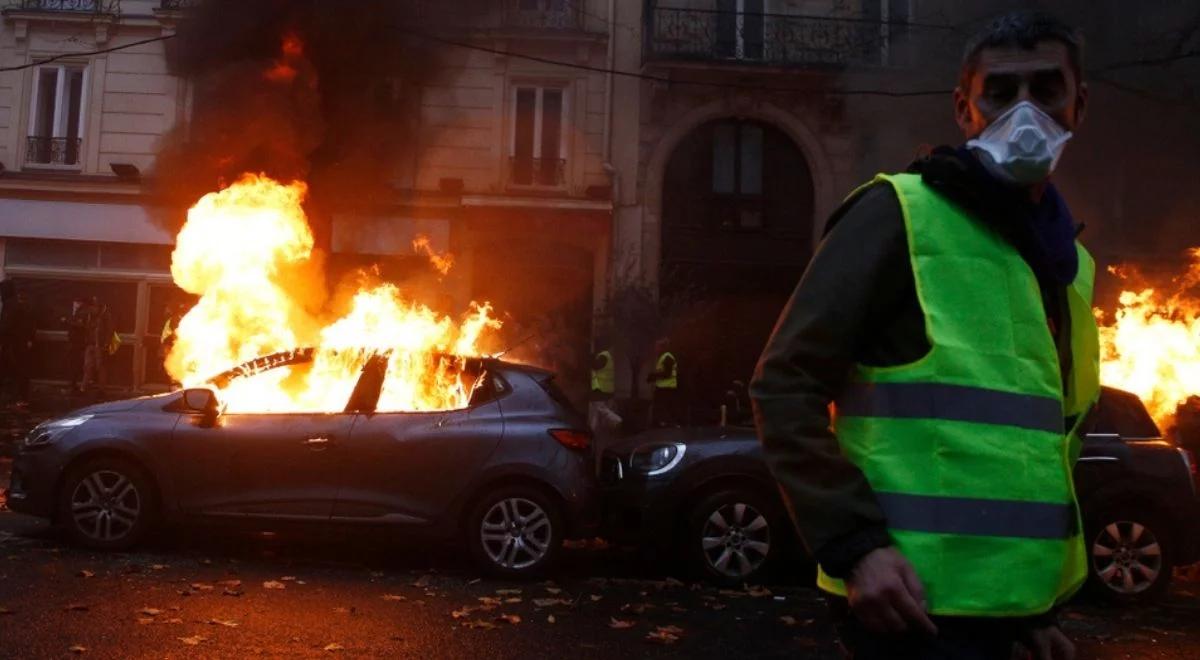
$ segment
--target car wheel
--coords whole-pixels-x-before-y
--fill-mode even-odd
[[[69,470],[60,493],[58,521],[71,539],[79,545],[100,550],[126,550],[136,545],[152,525],[157,503],[151,482],[136,465],[120,459],[104,458],[86,462]]]
[[[781,554],[784,541],[784,516],[778,504],[753,490],[735,488],[716,492],[706,497],[693,508],[687,518],[683,554],[698,575],[722,585],[733,586],[758,581],[764,577],[777,556]]]
[[[500,488],[487,494],[474,506],[467,522],[467,537],[472,557],[483,570],[491,575],[508,578],[522,578],[540,575],[558,558],[564,534],[564,524],[560,506],[551,498],[532,487],[513,486]]]
[[[1147,508],[1124,506],[1113,509],[1093,518],[1087,529],[1086,547],[1089,560],[1089,580],[1094,593],[1110,601],[1134,603],[1153,600],[1163,595],[1168,588],[1172,575],[1173,565],[1171,540],[1160,517]]]

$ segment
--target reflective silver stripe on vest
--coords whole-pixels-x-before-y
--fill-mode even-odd
[[[1065,433],[1062,402],[1054,398],[1012,393],[982,388],[934,383],[852,383],[837,401],[838,416],[931,419],[935,419],[1009,426],[1056,433]]]
[[[887,519],[887,526],[893,529],[947,534],[1054,539],[1070,538],[1076,531],[1076,519],[1074,506],[1070,504],[913,495],[894,493],[875,493]]]

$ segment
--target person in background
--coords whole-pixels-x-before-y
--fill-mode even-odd
[[[666,336],[656,340],[655,347],[656,361],[654,371],[650,373],[646,380],[653,384],[652,415],[652,425],[657,426],[676,426],[682,423],[679,383],[679,364],[670,349],[670,340]]]
[[[73,301],[69,314],[61,319],[66,328],[67,334],[67,362],[70,392],[80,392],[84,368],[84,356],[87,343],[88,301],[81,296],[77,296]]]
[[[95,295],[90,302],[86,326],[86,343],[84,361],[84,373],[81,390],[88,391],[95,387],[102,395],[107,385],[107,364],[114,332],[111,317],[106,305]]]
[[[23,291],[18,290],[9,300],[0,314],[0,340],[2,347],[4,379],[10,398],[19,406],[25,406],[28,402],[30,373],[32,362],[32,351],[36,333],[36,323],[32,307]]]
[[[616,376],[615,371],[615,362],[611,350],[607,349],[608,342],[601,337],[595,342],[598,349],[593,354],[591,366],[591,384],[589,398],[589,425],[598,441],[619,426],[621,419],[612,408],[611,404],[615,393]]]

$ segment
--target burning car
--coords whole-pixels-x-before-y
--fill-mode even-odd
[[[789,522],[778,489],[767,468],[753,426],[659,429],[640,434],[605,450],[600,459],[601,482],[607,492],[606,535],[637,543],[659,555],[681,557],[697,574],[719,583],[735,585],[763,579],[774,565],[789,559],[804,561],[802,547]],[[1120,601],[1136,601],[1163,594],[1169,584],[1173,567],[1200,561],[1200,499],[1197,495],[1195,458],[1188,450],[1166,441],[1137,395],[1104,387],[1100,402],[1082,426],[1085,436],[1074,474],[1090,562],[1092,592]]]
[[[91,406],[39,425],[26,436],[15,459],[8,504],[13,511],[54,520],[73,541],[90,548],[120,551],[134,546],[159,522],[196,520],[266,523],[284,521],[389,526],[424,535],[462,539],[479,565],[493,574],[516,577],[539,573],[554,561],[565,538],[589,533],[597,514],[595,477],[586,425],[559,390],[550,372],[488,358],[464,358],[441,355],[405,356],[364,351],[336,354],[308,349],[272,354],[243,364],[210,379],[210,386]],[[336,398],[324,391],[322,402],[337,401],[337,410],[273,410],[269,399],[260,412],[228,407],[227,394],[252,390],[263,397],[263,381],[283,390],[331,360],[358,364],[355,380]],[[401,396],[391,375],[413,358],[452,382],[465,383],[463,404],[450,409],[403,412],[384,404]]]

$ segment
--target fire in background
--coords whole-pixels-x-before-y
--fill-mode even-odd
[[[1130,391],[1141,397],[1160,428],[1166,430],[1174,426],[1179,408],[1192,396],[1200,396],[1200,247],[1189,249],[1190,266],[1184,273],[1159,286],[1148,285],[1136,268],[1125,266],[1109,268],[1110,272],[1123,280],[1129,287],[1120,294],[1118,307],[1111,318],[1097,310],[1101,325],[1101,383]]]

